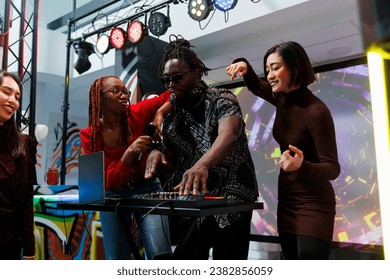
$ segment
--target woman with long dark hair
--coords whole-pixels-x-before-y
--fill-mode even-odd
[[[0,70],[0,259],[6,260],[35,259],[35,244],[33,210],[33,185],[36,184],[36,148],[37,144],[36,140],[29,136],[20,133],[16,124],[14,117],[15,113],[19,108],[19,102],[21,95],[21,81],[19,77],[13,73]]]

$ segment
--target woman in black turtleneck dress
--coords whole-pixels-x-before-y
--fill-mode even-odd
[[[279,237],[283,255],[285,259],[328,259],[332,240],[335,214],[335,194],[330,181],[336,179],[340,172],[340,166],[338,160],[334,122],[330,112],[326,105],[306,87],[316,80],[308,57],[302,46],[292,41],[278,44],[270,48],[264,57],[264,72],[266,76],[267,82],[258,77],[247,60],[243,58],[237,59],[226,69],[232,80],[238,75],[244,78],[245,84],[252,93],[266,100],[276,107],[276,115],[273,130],[273,136],[280,146],[282,154],[279,162],[280,170],[278,181],[278,202],[277,221]]]
[[[35,259],[35,245],[33,211],[33,185],[36,184],[36,148],[37,142],[31,136],[20,134],[15,122],[14,115],[19,106],[19,101],[21,94],[21,83],[19,78],[12,73],[0,70],[0,260]]]

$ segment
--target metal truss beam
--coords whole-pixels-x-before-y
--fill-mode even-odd
[[[3,44],[3,48],[2,69],[9,71],[18,73],[22,80],[23,87],[22,89],[23,93],[20,102],[21,105],[16,116],[16,120],[19,128],[23,125],[28,126],[28,134],[35,138],[35,118],[37,71],[37,33],[39,4],[39,0],[6,0],[4,10],[4,19],[2,36],[1,40]]]

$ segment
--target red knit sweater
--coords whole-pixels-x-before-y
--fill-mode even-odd
[[[127,109],[128,116],[127,120],[130,126],[132,132],[132,136],[127,145],[120,146],[114,149],[110,149],[103,143],[104,148],[106,177],[106,189],[113,190],[123,187],[127,183],[136,180],[144,178],[144,173],[146,165],[147,153],[143,156],[141,161],[131,166],[124,165],[120,160],[126,149],[140,136],[145,134],[145,129],[148,123],[152,121],[156,112],[161,106],[161,105],[170,100],[170,91],[166,91],[157,97],[138,102],[138,103],[129,105]],[[85,154],[90,154],[90,146],[91,128],[90,126],[80,131],[80,136],[84,155]]]

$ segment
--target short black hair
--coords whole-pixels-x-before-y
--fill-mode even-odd
[[[269,55],[276,52],[282,57],[286,65],[290,72],[290,79],[288,85],[289,87],[298,86],[308,86],[316,80],[313,68],[306,52],[302,46],[296,42],[290,41],[286,41],[273,46],[266,52],[263,63],[264,72],[267,77],[268,70],[267,72],[266,62]]]

